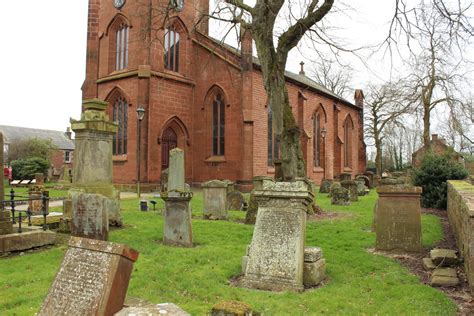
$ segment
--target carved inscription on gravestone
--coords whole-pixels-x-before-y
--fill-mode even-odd
[[[138,258],[138,253],[124,245],[115,244],[102,241],[73,237],[69,240],[69,247],[51,288],[38,315],[112,315],[122,309],[134,261]]]

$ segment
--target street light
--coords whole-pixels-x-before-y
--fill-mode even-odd
[[[137,139],[138,137],[137,146],[137,194],[139,199],[141,197],[140,184],[140,180],[141,178],[140,173],[141,169],[140,167],[141,145],[141,122],[143,119],[145,114],[145,110],[142,106],[138,107],[136,111],[137,113],[137,124],[138,132]]]
[[[321,131],[321,136],[323,140],[323,155],[324,153],[323,160],[323,169],[324,167],[323,175],[323,179],[326,179],[326,149],[325,140],[327,131],[325,127],[323,127]]]

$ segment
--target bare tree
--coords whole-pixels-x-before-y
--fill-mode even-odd
[[[349,89],[351,83],[351,79],[353,75],[353,68],[349,65],[342,65],[337,61],[322,58],[314,62],[313,66],[310,72],[311,77],[317,82],[337,95],[345,97]]]
[[[376,156],[375,160],[378,174],[381,175],[382,171],[382,151],[384,138],[386,137],[385,130],[391,124],[392,129],[396,126],[400,127],[402,124],[400,119],[402,115],[408,113],[410,110],[410,103],[405,101],[403,93],[403,86],[398,82],[395,83],[388,83],[381,86],[370,86],[368,90],[367,97],[365,104],[365,125],[366,137],[373,141],[376,151]]]

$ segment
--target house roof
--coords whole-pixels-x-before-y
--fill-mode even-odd
[[[4,136],[4,140],[5,144],[8,144],[15,140],[21,140],[35,138],[39,139],[50,140],[58,149],[69,150],[74,150],[74,142],[66,136],[64,132],[60,131],[37,129],[14,126],[0,125],[0,132],[2,132]]]
[[[296,74],[292,72],[285,70],[285,77],[291,81],[313,89],[322,94],[335,99],[355,108],[360,109],[360,108],[351,102],[340,96],[336,94],[322,85],[316,82],[308,77],[304,75]],[[203,36],[207,38],[216,44],[219,45],[235,55],[240,56],[242,51],[234,47],[215,38],[199,33],[202,37]],[[252,60],[255,65],[260,69],[261,65],[258,57],[252,56]]]

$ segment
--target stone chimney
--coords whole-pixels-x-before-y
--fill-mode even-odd
[[[433,141],[437,141],[438,139],[438,134],[432,134],[432,139]]]
[[[253,50],[252,45],[252,36],[251,31],[241,27],[240,31],[241,51],[241,59],[242,67],[244,71],[247,71],[252,69],[253,62],[252,57]]]
[[[302,60],[300,63],[301,68],[299,74],[300,75],[305,76],[304,66],[304,62]]]
[[[67,127],[67,129],[65,133],[66,137],[71,140],[72,136],[72,133],[70,127]]]
[[[355,105],[361,108],[363,108],[364,102],[364,95],[363,90],[359,89],[357,89],[355,90],[354,99]]]

